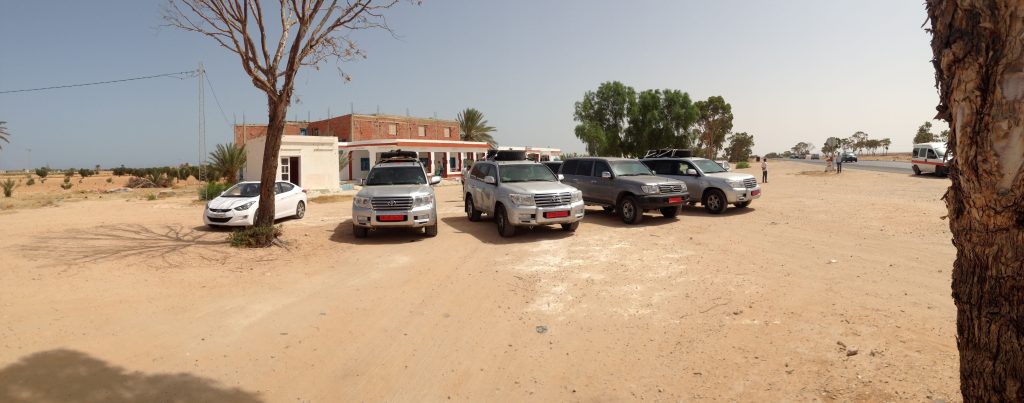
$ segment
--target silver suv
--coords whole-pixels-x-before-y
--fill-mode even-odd
[[[694,204],[699,201],[707,211],[713,214],[723,213],[730,203],[740,208],[748,207],[752,201],[760,197],[761,190],[755,177],[749,174],[728,172],[724,168],[714,161],[702,158],[686,158],[670,157],[668,158],[646,158],[641,161],[653,170],[657,175],[685,182],[692,196],[690,203]]]
[[[644,211],[659,210],[664,217],[673,218],[677,216],[682,205],[688,198],[687,185],[680,181],[657,177],[641,162],[634,159],[603,157],[589,157],[565,160],[560,169],[560,173],[564,176],[566,183],[581,190],[586,204],[602,205],[608,213],[618,210],[623,221],[628,224],[636,224],[642,220]]]
[[[565,231],[574,232],[583,218],[585,210],[581,192],[573,187],[563,184],[549,168],[537,162],[520,160],[509,161],[490,160],[476,162],[463,182],[463,190],[465,210],[470,221],[479,221],[483,212],[494,217],[499,234],[504,237],[514,236],[517,227],[524,226],[552,225],[557,224]]]
[[[429,237],[437,236],[438,219],[434,191],[431,186],[440,182],[441,178],[435,175],[428,183],[423,166],[415,156],[415,153],[393,152],[382,154],[382,161],[371,168],[366,179],[362,181],[363,188],[359,191],[353,200],[353,232],[357,238],[366,238],[370,230],[385,228],[424,228],[424,234]]]

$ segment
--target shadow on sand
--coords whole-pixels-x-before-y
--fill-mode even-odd
[[[173,254],[203,247],[227,245],[226,236],[229,230],[213,230],[204,226],[187,229],[180,226],[166,226],[155,229],[141,225],[106,225],[83,230],[71,230],[39,237],[32,243],[22,247],[25,251],[43,258],[52,258],[73,263],[86,263],[129,258],[158,258],[169,264],[168,257]],[[215,259],[216,255],[206,256],[198,254],[207,259]]]
[[[257,394],[239,389],[221,387],[216,381],[184,373],[172,374],[147,374],[123,369],[77,351],[62,349],[57,349],[32,354],[0,370],[0,402],[22,403],[37,402],[114,403],[141,402],[201,402],[254,403],[262,401]]]

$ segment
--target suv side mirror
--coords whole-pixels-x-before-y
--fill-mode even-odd
[[[611,179],[612,177],[611,173],[607,171],[603,171],[601,174],[601,177],[607,179]]]
[[[483,181],[487,184],[489,184],[493,185],[496,183],[496,179],[492,176],[486,176]]]
[[[686,175],[691,176],[697,176],[697,172],[695,169],[691,168],[690,168],[686,170]]]
[[[442,179],[440,176],[431,176],[430,181],[429,180],[430,185],[435,185],[440,183]]]
[[[558,174],[557,177],[559,181],[563,181],[565,178],[563,174]]]

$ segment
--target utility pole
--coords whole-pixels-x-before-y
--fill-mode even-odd
[[[31,156],[31,148],[26,148],[26,150],[28,153],[28,165],[27,169],[30,173],[32,171]]]
[[[203,162],[205,154],[205,134],[204,81],[205,70],[201,61],[198,67],[198,123],[198,172],[199,177],[197,179],[202,181],[203,175]]]

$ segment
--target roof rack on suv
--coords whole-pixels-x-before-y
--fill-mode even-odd
[[[688,149],[654,149],[652,150],[648,150],[643,158],[687,158],[692,157],[692,151]]]
[[[411,151],[403,151],[399,149],[386,152],[382,152],[380,162],[419,162],[418,156],[417,152]]]
[[[492,149],[487,151],[486,159],[496,161],[522,161],[527,159],[526,152],[518,150],[500,150]]]

